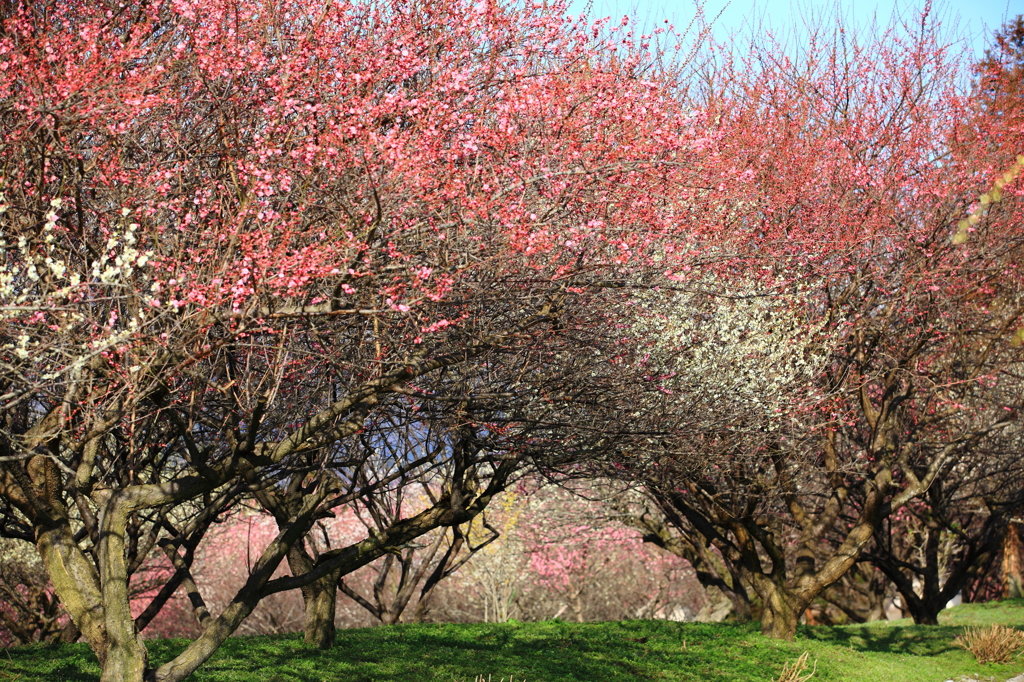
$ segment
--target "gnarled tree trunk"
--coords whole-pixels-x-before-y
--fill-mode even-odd
[[[800,618],[810,603],[810,599],[796,594],[766,577],[760,576],[753,581],[754,588],[762,602],[761,632],[765,635],[772,638],[790,641],[794,639]]]
[[[328,649],[333,646],[336,634],[335,620],[337,583],[341,572],[336,570],[302,587],[301,591],[304,607],[304,642],[320,649]],[[304,541],[300,540],[289,550],[288,561],[293,575],[303,575],[314,568],[314,561],[307,552]]]

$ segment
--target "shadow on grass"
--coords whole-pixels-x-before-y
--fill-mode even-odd
[[[778,673],[784,664],[808,648],[819,662],[816,680],[889,682],[888,671],[899,671],[901,682],[926,680],[948,672],[945,668],[974,672],[979,668],[951,643],[963,627],[878,624],[842,627],[801,627],[796,642],[782,642],[761,637],[757,623],[741,625],[635,621],[582,624],[552,621],[539,623],[473,624],[448,625],[416,624],[338,631],[336,648],[325,652],[306,647],[299,635],[230,638],[191,679],[200,682],[471,682],[481,675],[496,682],[514,676],[515,682],[641,682],[670,679],[674,682],[764,682]],[[81,682],[97,680],[100,672],[93,656],[84,644],[57,647],[31,646],[12,649],[0,661],[0,671],[19,676],[19,682]],[[149,640],[150,661],[154,667],[173,658],[189,644],[186,640]],[[867,667],[872,675],[858,677],[855,671]]]
[[[99,677],[100,669],[94,656],[85,644],[52,645],[35,644],[5,649],[0,656],[0,671],[10,676],[3,678],[23,682],[46,680],[59,680],[63,682],[95,682]]]
[[[336,647],[326,653],[305,648],[299,636],[241,638],[229,640],[197,675],[196,680],[280,682],[319,682],[326,679],[353,682],[415,681],[472,682],[478,675],[491,676],[494,682],[514,676],[516,682],[582,681],[628,682],[664,679],[666,670],[676,670],[675,680],[716,682],[764,680],[764,667],[751,659],[747,637],[757,630],[746,626],[704,626],[663,622],[629,622],[579,625],[554,621],[549,623],[458,626],[410,625],[339,632]],[[179,646],[152,647],[154,664],[175,655]]]
[[[800,637],[863,652],[906,654],[920,656],[933,656],[958,649],[952,645],[954,639],[964,628],[947,626],[911,626],[866,625],[855,627],[805,627],[800,630]]]
[[[200,682],[462,682],[473,682],[479,674],[496,682],[514,676],[515,682],[639,682],[671,679],[680,682],[762,682],[793,653],[765,645],[755,625],[707,625],[661,621],[640,621],[578,624],[556,621],[530,624],[408,625],[339,631],[335,649],[323,651],[307,648],[299,635],[230,638],[191,679]],[[94,682],[100,673],[92,653],[83,643],[56,647],[28,646],[10,650],[10,659],[0,663],[0,671],[20,676],[18,682]],[[156,666],[173,658],[189,644],[186,640],[149,640],[150,663]]]

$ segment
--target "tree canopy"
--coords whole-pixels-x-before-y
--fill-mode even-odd
[[[791,637],[801,610],[851,568],[891,514],[948,476],[1016,448],[1022,305],[1019,181],[1001,174],[1015,165],[1023,134],[1003,105],[963,88],[965,68],[929,23],[864,38],[821,34],[798,62],[770,41],[741,52],[711,43],[675,63],[657,50],[669,33],[570,18],[560,3],[376,0],[259,2],[174,0],[107,5],[83,1],[4,5],[0,29],[0,534],[35,544],[63,607],[101,662],[104,681],[181,680],[202,665],[264,597],[300,588],[307,603],[307,642],[330,646],[333,596],[347,574],[432,532],[470,522],[509,484],[529,471],[556,476],[619,476],[639,484],[676,530],[716,551],[726,573],[750,584],[764,605],[766,632]],[[189,570],[208,529],[246,503],[273,516],[278,530],[227,607],[212,614]],[[152,669],[140,631],[179,586],[188,591],[203,633],[177,657]],[[318,552],[308,536],[315,523],[348,505],[372,515],[365,538]],[[156,551],[172,566],[141,615],[131,613],[132,578]],[[996,57],[982,72],[1014,69]]]

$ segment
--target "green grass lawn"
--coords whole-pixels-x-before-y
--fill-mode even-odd
[[[703,624],[642,621],[579,624],[562,622],[454,625],[407,625],[340,631],[336,648],[328,652],[308,650],[297,635],[230,639],[192,679],[205,682],[473,682],[479,674],[496,682],[514,676],[515,682],[632,682],[636,681],[767,682],[778,676],[784,663],[807,651],[818,666],[813,680],[853,682],[940,682],[975,675],[1000,682],[1024,671],[1024,657],[1012,664],[979,666],[968,653],[951,645],[964,626],[993,624],[1024,625],[1024,601],[960,606],[945,612],[936,627],[916,626],[904,621],[841,627],[802,627],[795,642],[779,642],[762,638],[756,625]],[[37,646],[9,649],[0,658],[0,680],[96,681],[99,670],[86,646],[79,644],[57,647]],[[185,647],[184,640],[150,641],[151,660],[159,663]]]

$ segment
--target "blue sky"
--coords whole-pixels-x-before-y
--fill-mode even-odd
[[[834,13],[837,7],[841,14],[856,25],[867,23],[876,15],[879,24],[887,25],[894,11],[918,13],[924,7],[924,0],[905,1],[901,2],[870,0],[742,0],[707,0],[704,4],[705,17],[712,18],[722,12],[715,24],[715,35],[723,39],[734,31],[741,31],[750,21],[779,30],[800,22],[800,17],[828,11]],[[957,27],[957,34],[965,39],[967,46],[980,58],[988,45],[992,31],[1000,27],[1007,18],[1024,13],[1024,2],[1020,0],[934,0],[933,8],[946,28]],[[639,18],[642,26],[668,18],[679,28],[686,27],[695,12],[693,0],[593,0],[592,16],[611,16],[617,18],[627,15]],[[586,0],[571,0],[574,13],[583,11]]]

